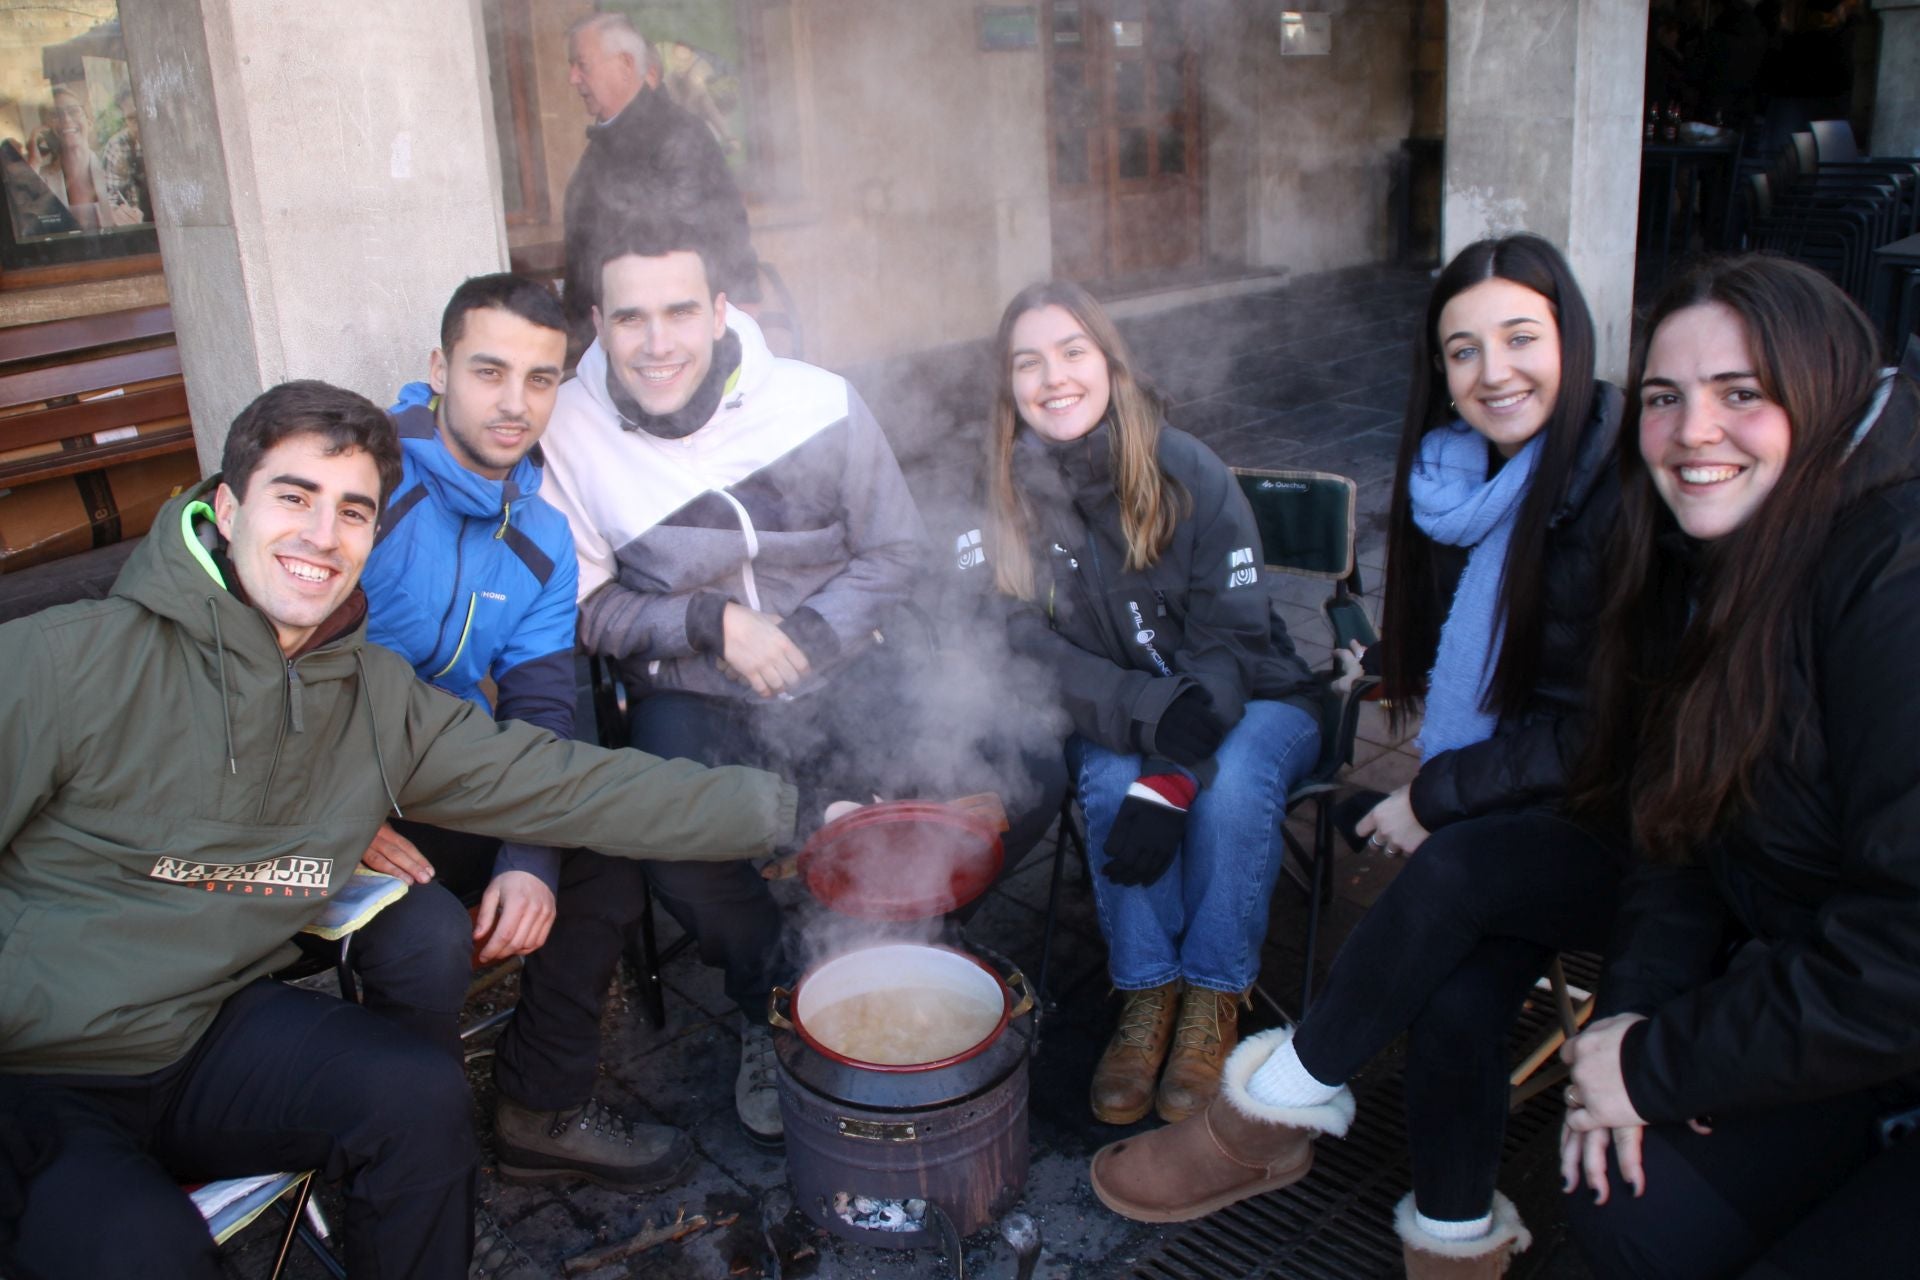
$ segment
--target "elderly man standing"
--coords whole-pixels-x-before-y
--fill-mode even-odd
[[[672,216],[699,228],[713,250],[717,287],[737,303],[758,300],[758,262],[750,243],[746,209],[722,151],[707,124],[675,104],[660,87],[661,71],[657,53],[622,14],[594,14],[569,31],[569,78],[594,122],[588,129],[588,145],[569,183],[565,201],[565,308],[569,323],[570,353],[576,355],[594,336],[591,313],[598,299],[597,242],[601,234],[637,213]]]

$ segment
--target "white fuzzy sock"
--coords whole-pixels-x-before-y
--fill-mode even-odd
[[[1415,1208],[1414,1219],[1418,1228],[1436,1239],[1451,1242],[1465,1242],[1479,1239],[1485,1236],[1492,1230],[1493,1218],[1491,1213],[1469,1220],[1436,1220],[1422,1214]]]
[[[1316,1106],[1326,1103],[1340,1093],[1341,1085],[1324,1083],[1312,1075],[1303,1065],[1290,1039],[1273,1053],[1248,1079],[1246,1088],[1255,1100],[1270,1107],[1291,1108]]]

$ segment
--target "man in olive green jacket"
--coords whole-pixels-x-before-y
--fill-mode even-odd
[[[345,1184],[347,1265],[355,1278],[466,1276],[476,1157],[462,1072],[443,1052],[363,1009],[265,979],[295,955],[287,940],[327,906],[388,813],[537,844],[590,847],[631,857],[731,859],[767,853],[793,830],[794,791],[772,775],[573,744],[430,688],[398,656],[364,642],[364,599],[357,586],[382,501],[400,474],[398,447],[387,416],[361,397],[312,381],[271,389],[235,419],[219,477],[166,506],[107,600],[62,607],[0,628],[0,974],[0,1275],[218,1275],[209,1236],[174,1181],[312,1167]]]

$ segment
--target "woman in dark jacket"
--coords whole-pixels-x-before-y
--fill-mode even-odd
[[[1920,1185],[1920,1143],[1897,1136],[1912,1125],[1920,1080],[1920,776],[1912,739],[1920,714],[1920,398],[1912,381],[1879,368],[1873,326],[1827,279],[1790,261],[1748,257],[1708,263],[1675,282],[1655,305],[1634,363],[1635,426],[1621,442],[1624,500],[1618,563],[1596,660],[1594,748],[1582,796],[1626,810],[1639,864],[1627,882],[1595,1022],[1574,1041],[1563,1159],[1569,1190],[1584,1177],[1597,1194],[1574,1202],[1576,1231],[1602,1275],[1912,1275],[1920,1249],[1912,1206]]]
[[[1133,1123],[1153,1108],[1170,1121],[1207,1105],[1236,1037],[1237,1008],[1258,974],[1268,900],[1283,857],[1280,824],[1287,794],[1319,757],[1318,689],[1272,614],[1252,512],[1228,469],[1198,441],[1161,423],[1157,405],[1136,379],[1127,346],[1093,298],[1069,282],[1031,286],[1009,303],[998,332],[999,379],[989,429],[987,564],[1008,607],[1009,641],[1052,672],[1075,730],[1068,753],[1086,820],[1099,922],[1108,942],[1113,983],[1124,995],[1122,1018],[1091,1083],[1093,1113],[1108,1123]]]
[[[1610,464],[1622,406],[1619,390],[1594,380],[1593,329],[1585,302],[1560,253],[1534,236],[1469,245],[1440,275],[1429,302],[1403,434],[1391,518],[1382,672],[1400,722],[1424,706],[1420,770],[1410,785],[1380,799],[1357,825],[1377,851],[1411,859],[1347,941],[1318,1000],[1300,1025],[1251,1037],[1228,1064],[1220,1098],[1203,1118],[1101,1151],[1092,1166],[1094,1189],[1116,1211],[1150,1222],[1191,1218],[1305,1175],[1316,1133],[1345,1133],[1354,1105],[1344,1082],[1405,1031],[1410,1037],[1406,1098],[1415,1190],[1396,1215],[1410,1274],[1497,1275],[1530,1237],[1494,1185],[1509,1094],[1503,1036],[1556,949],[1595,946],[1605,935],[1621,858],[1612,844],[1565,816],[1558,805],[1581,738],[1583,680],[1602,579],[1601,552],[1617,510],[1618,488]]]

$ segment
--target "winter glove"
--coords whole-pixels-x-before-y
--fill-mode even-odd
[[[1181,692],[1163,711],[1153,732],[1153,754],[1182,766],[1192,766],[1212,757],[1225,737],[1227,728],[1214,709],[1211,695],[1197,684]]]
[[[1130,886],[1146,886],[1155,883],[1169,868],[1183,837],[1187,813],[1199,789],[1194,779],[1183,773],[1145,775],[1131,784],[1104,844],[1108,860],[1102,871],[1114,884]]]

